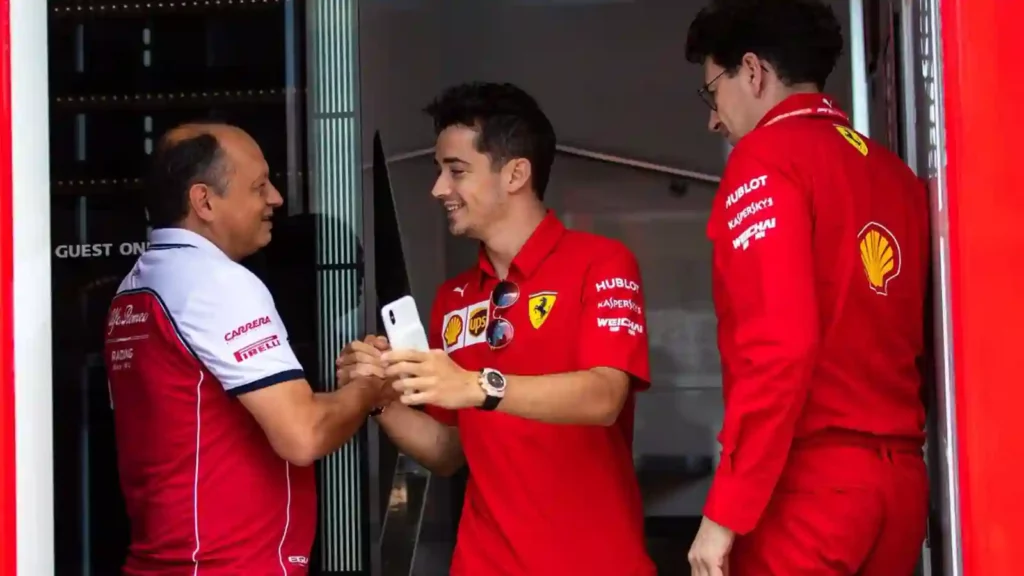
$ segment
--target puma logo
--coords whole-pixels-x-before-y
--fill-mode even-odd
[[[464,296],[464,292],[465,288],[469,285],[465,285],[461,287],[457,287],[453,288],[453,291],[458,293],[461,295],[459,296]]]

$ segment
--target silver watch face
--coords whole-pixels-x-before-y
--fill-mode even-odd
[[[489,386],[497,391],[501,391],[505,386],[505,381],[504,377],[500,374],[496,372],[488,372],[486,375],[486,381]]]

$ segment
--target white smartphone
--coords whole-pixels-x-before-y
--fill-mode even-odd
[[[429,346],[427,336],[419,315],[415,300],[410,296],[404,296],[382,307],[381,315],[387,337],[392,349],[412,349],[422,351],[429,351]]]

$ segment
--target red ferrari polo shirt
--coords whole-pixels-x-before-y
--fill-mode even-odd
[[[725,412],[721,434],[722,458],[704,511],[709,518],[742,534],[754,528],[770,499],[792,445],[837,431],[923,443],[924,411],[918,362],[924,352],[924,311],[929,272],[929,208],[925,187],[895,154],[851,129],[846,115],[821,93],[792,96],[777,106],[732,151],[707,229],[714,246],[713,294],[718,318]]]
[[[642,505],[632,460],[634,398],[632,392],[616,423],[609,427],[546,424],[503,413],[469,409],[452,412],[430,408],[436,419],[458,427],[470,473],[451,574],[455,576],[513,575],[518,576],[648,576],[656,573],[645,549]],[[477,266],[442,284],[435,298],[429,332],[432,348],[442,348],[461,366],[472,371],[488,367],[513,375],[546,375],[609,366],[634,376],[636,391],[648,387],[649,373],[648,347],[641,282],[635,256],[622,244],[612,239],[566,229],[550,211],[512,262],[507,279],[519,286],[519,300],[497,314],[511,322],[515,332],[509,345],[493,351],[484,338],[491,315],[490,294],[499,281],[483,249]]]

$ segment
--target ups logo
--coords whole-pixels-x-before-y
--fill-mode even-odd
[[[486,328],[488,319],[488,311],[487,307],[481,307],[471,313],[469,317],[469,334],[475,337],[483,333]]]

